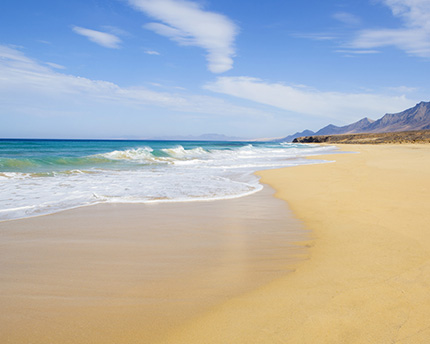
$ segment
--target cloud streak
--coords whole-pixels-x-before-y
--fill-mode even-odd
[[[87,38],[91,41],[97,44],[107,48],[117,49],[120,48],[121,39],[115,35],[108,33],[89,29],[77,26],[73,26],[72,29],[74,32]]]
[[[161,54],[157,51],[153,50],[145,50],[145,54],[152,55],[159,55]]]
[[[371,29],[360,31],[357,36],[349,45],[350,48],[357,49],[371,49],[389,46],[393,46],[406,52],[411,55],[422,57],[430,57],[430,0],[381,0],[381,2],[390,8],[394,16],[402,19],[403,23],[402,27],[394,29]]]
[[[361,19],[358,17],[350,13],[344,12],[338,12],[334,14],[333,13],[333,18],[347,25],[354,26],[361,24]]]
[[[242,106],[238,106],[218,98],[209,96],[197,95],[181,92],[164,92],[154,91],[145,87],[138,86],[134,87],[121,87],[109,81],[93,80],[87,78],[65,74],[54,70],[24,55],[21,51],[8,46],[0,45],[0,100],[4,100],[3,104],[13,104],[15,108],[21,108],[23,104],[34,104],[35,98],[41,107],[49,107],[52,99],[61,104],[62,109],[67,108],[69,112],[77,102],[85,103],[100,111],[112,105],[125,108],[137,108],[142,113],[150,106],[158,107],[173,112],[177,111],[185,113],[190,113],[223,116],[266,116],[265,112]]]
[[[415,101],[407,99],[405,96],[390,96],[378,94],[357,93],[325,92],[320,91],[303,86],[291,86],[280,83],[268,83],[256,78],[246,77],[219,77],[216,81],[206,84],[205,88],[215,92],[226,94],[236,97],[268,105],[291,112],[318,117],[324,117],[346,121],[352,120],[367,116],[379,116],[387,112],[394,112],[402,110],[416,103]]]
[[[206,11],[198,4],[194,2],[185,0],[128,0],[129,4],[138,10],[159,21],[160,22],[147,23],[144,27],[170,39],[181,45],[188,46],[196,46],[202,48],[207,52],[206,59],[208,63],[208,69],[214,73],[222,73],[233,68],[233,58],[235,54],[234,41],[239,29],[230,19],[223,15],[217,13]]]

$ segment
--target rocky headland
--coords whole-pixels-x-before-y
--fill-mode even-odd
[[[293,142],[300,143],[322,143],[345,144],[372,144],[395,143],[430,143],[430,130],[418,130],[416,131],[393,132],[385,133],[368,133],[352,134],[330,135],[319,135],[300,137],[293,140]]]

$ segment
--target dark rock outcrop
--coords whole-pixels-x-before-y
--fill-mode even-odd
[[[275,140],[275,142],[291,142],[295,139],[299,137],[308,136],[314,135],[316,133],[310,130],[305,130],[301,132],[297,132],[294,134],[290,135],[278,140]]]

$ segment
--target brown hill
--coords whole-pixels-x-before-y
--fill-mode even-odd
[[[417,131],[392,132],[388,133],[369,133],[353,134],[331,135],[319,135],[296,138],[293,142],[302,143],[321,143],[344,144],[370,144],[393,143],[430,143],[430,130],[421,130]]]

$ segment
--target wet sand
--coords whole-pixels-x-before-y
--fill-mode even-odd
[[[312,232],[313,239],[309,246],[310,259],[300,263],[296,271],[253,291],[218,306],[174,332],[164,343],[297,343],[301,344],[366,343],[404,343],[419,344],[430,343],[430,145],[348,145],[341,149],[359,152],[361,154],[344,154],[321,157],[337,161],[335,163],[287,168],[260,172],[263,181],[277,189],[277,197],[287,200],[293,212]]]
[[[292,217],[285,202],[273,197],[273,190],[267,187],[261,192],[244,198],[222,201],[142,205],[112,204],[80,208],[51,215],[0,223],[0,343],[28,343],[152,343],[168,334],[218,305],[287,274],[306,256],[306,250],[294,243],[308,239],[308,233],[299,222]]]

